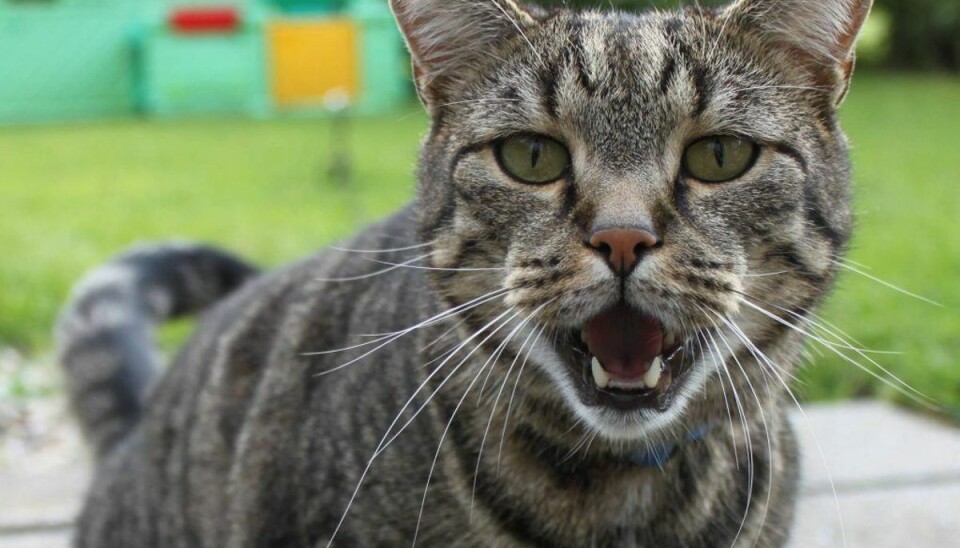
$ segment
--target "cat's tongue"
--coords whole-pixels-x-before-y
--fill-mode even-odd
[[[654,317],[641,314],[624,304],[619,304],[589,321],[585,329],[586,343],[592,355],[598,359],[604,370],[613,377],[624,380],[636,380],[642,378],[649,369],[654,359],[663,352],[663,331],[661,323]]]

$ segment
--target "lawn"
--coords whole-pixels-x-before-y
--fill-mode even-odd
[[[855,171],[855,197],[859,228],[849,257],[855,269],[942,304],[938,307],[905,295],[850,271],[841,279],[836,293],[824,315],[868,348],[897,354],[872,356],[876,361],[960,419],[960,142],[957,131],[960,121],[960,79],[943,77],[887,77],[860,75],[843,110],[844,124],[852,142]],[[892,399],[896,393],[835,356],[820,357],[814,352],[816,366],[805,370],[806,394],[813,399],[834,399],[879,393]]]
[[[221,244],[268,266],[300,257],[354,231],[359,225],[382,216],[410,198],[417,147],[426,124],[418,109],[386,119],[355,121],[345,137],[335,134],[328,122],[295,120],[261,122],[234,120],[151,123],[136,121],[84,126],[4,129],[0,133],[0,236],[4,257],[0,267],[0,344],[38,350],[48,348],[50,323],[72,284],[85,270],[135,242],[170,239],[202,240]],[[347,185],[333,182],[328,175],[337,148],[351,151],[354,159],[354,183]]]
[[[72,282],[91,266],[136,241],[177,238],[216,242],[269,266],[288,261],[346,235],[365,222],[382,216],[410,198],[417,145],[425,129],[425,117],[412,110],[389,118],[356,120],[347,136],[335,135],[330,122],[302,120],[260,121],[219,120],[153,123],[136,121],[66,127],[0,129],[0,347],[13,346],[40,356],[48,353],[50,325]],[[960,80],[937,77],[861,76],[842,114],[854,147],[860,228],[851,257],[856,268],[940,303],[942,308],[911,298],[856,273],[845,274],[824,316],[867,348],[892,352],[873,356],[881,365],[954,412],[960,409],[960,234],[960,150],[956,127],[960,120]],[[807,399],[833,399],[872,394],[905,399],[856,367],[811,345],[815,365],[803,371],[801,391]],[[346,144],[355,162],[353,183],[334,182],[328,175],[336,144]]]

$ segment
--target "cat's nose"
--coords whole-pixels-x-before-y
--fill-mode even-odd
[[[604,255],[611,269],[618,275],[624,277],[632,272],[646,251],[658,245],[659,241],[657,235],[648,230],[637,228],[616,228],[596,231],[591,237],[589,241],[590,246]]]

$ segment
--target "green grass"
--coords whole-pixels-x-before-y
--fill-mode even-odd
[[[49,327],[71,284],[88,268],[136,241],[176,238],[216,242],[270,266],[299,257],[355,230],[360,224],[384,215],[410,198],[417,145],[426,127],[424,117],[414,112],[384,119],[356,121],[348,142],[355,161],[355,184],[345,188],[327,178],[334,138],[328,121],[202,121],[155,123],[139,121],[83,126],[0,130],[0,342],[41,354],[50,346]],[[960,150],[956,127],[960,120],[960,80],[934,77],[860,75],[842,114],[855,151],[857,205],[860,228],[850,258],[869,267],[871,274],[944,304],[942,308],[913,299],[853,273],[844,275],[825,315],[868,348],[898,353],[875,356],[890,371],[944,405],[960,410],[960,234]],[[858,369],[827,352],[802,374],[802,393],[809,399],[833,399],[872,394],[904,398]]]
[[[137,241],[179,238],[216,242],[269,266],[288,261],[355,231],[361,224],[382,216],[410,198],[417,147],[426,126],[425,118],[416,111],[386,119],[355,121],[347,145],[354,159],[354,184],[344,188],[327,177],[335,138],[327,121],[205,121],[150,123],[140,121],[73,127],[12,128],[0,131],[0,230],[3,258],[0,262],[0,344],[37,349],[48,347],[50,323],[72,284],[83,272]]]
[[[899,293],[852,272],[844,275],[824,315],[868,348],[899,353],[874,356],[875,360],[906,382],[960,416],[960,142],[956,128],[960,120],[960,79],[944,77],[884,76],[865,75],[857,80],[842,114],[853,148],[858,229],[849,258],[871,275],[943,304],[940,308]],[[819,399],[838,399],[856,395],[880,394],[900,400],[906,399],[839,358],[827,355],[805,372],[806,394]]]

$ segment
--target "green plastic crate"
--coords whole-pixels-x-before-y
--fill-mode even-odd
[[[146,32],[141,41],[140,95],[143,108],[149,114],[161,116],[182,116],[195,114],[233,113],[260,116],[268,113],[269,107],[265,81],[264,40],[261,24],[249,22],[236,32],[227,34],[179,34],[172,32],[163,25],[154,26]]]
[[[378,114],[392,111],[409,102],[412,92],[411,77],[409,71],[410,63],[400,34],[396,27],[392,13],[386,3],[381,0],[353,0],[347,13],[362,26],[360,53],[361,94],[359,108],[360,112],[366,114]]]
[[[312,14],[335,12],[341,10],[349,2],[346,0],[266,0],[266,4],[289,14],[305,13]]]
[[[127,116],[140,111],[161,116],[185,116],[193,114],[235,113],[259,116],[271,113],[262,19],[276,13],[270,7],[299,11],[335,11],[352,17],[360,25],[361,95],[356,113],[385,113],[407,102],[411,94],[407,58],[385,0],[278,0],[268,3],[252,0],[65,0],[47,3],[23,3],[0,0],[0,124],[47,122]],[[164,26],[167,14],[173,6],[224,4],[236,4],[248,18],[244,27],[234,34],[215,35],[177,35]]]
[[[8,6],[0,12],[0,123],[13,124],[63,121],[128,115],[134,111],[132,52],[130,37],[133,17],[129,11],[115,6],[91,9],[76,7]]]

